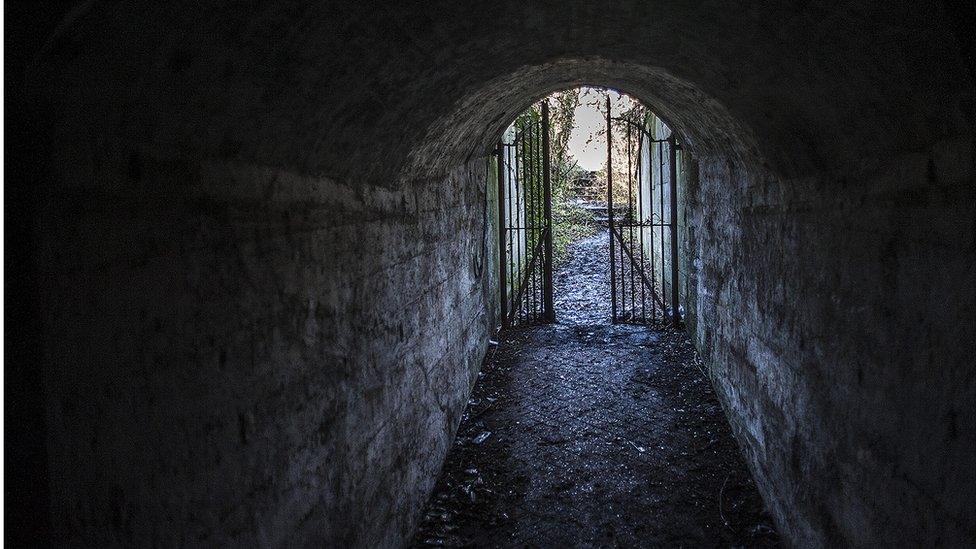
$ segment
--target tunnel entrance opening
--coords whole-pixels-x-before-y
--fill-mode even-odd
[[[553,220],[554,187],[560,191],[558,200],[575,200],[568,208],[592,215],[593,225],[602,227],[607,233],[604,261],[610,268],[609,286],[603,297],[609,304],[608,319],[615,323],[653,324],[665,320],[680,326],[678,239],[678,139],[645,105],[618,92],[588,87],[550,95],[521,113],[505,131],[494,152],[497,174],[500,313],[502,328],[555,322],[553,273],[554,263],[554,240],[566,226]],[[549,101],[557,102],[557,119],[567,93],[575,93],[576,106],[583,95],[600,94],[604,99],[590,104],[605,122],[599,130],[606,145],[600,171],[584,170],[567,145],[567,132],[577,130],[573,116],[563,116],[554,123]],[[585,233],[561,239],[560,252]],[[596,136],[591,133],[585,143],[590,144]],[[616,94],[617,113],[610,93]],[[553,126],[557,145],[553,146]]]
[[[566,117],[565,91],[548,96],[520,114],[504,132],[487,164],[497,186],[498,270],[503,330],[484,360],[453,441],[412,542],[413,546],[568,546],[777,545],[780,541],[702,364],[680,324],[678,250],[680,150],[676,134],[640,102],[609,89],[590,90],[591,128],[584,140],[601,148],[581,167],[584,151],[567,149],[567,134],[580,121]],[[569,210],[589,215],[589,231],[574,233]]]
[[[500,141],[496,150],[498,170],[500,273],[501,314],[503,327],[526,324],[555,322],[552,285],[553,243],[550,131],[549,101],[544,100],[538,108],[534,106],[518,117]]]
[[[614,322],[653,323],[668,316],[674,325],[680,325],[678,301],[677,174],[676,141],[674,134],[658,139],[648,128],[648,112],[640,105],[618,117],[613,117],[612,104],[608,93],[606,100],[607,136],[607,212],[608,218],[612,318]],[[614,123],[622,125],[626,155],[626,180],[621,182],[626,189],[626,203],[620,207],[615,205],[613,154]],[[667,296],[663,280],[670,276],[671,298]],[[656,186],[654,176],[656,167],[657,173]]]

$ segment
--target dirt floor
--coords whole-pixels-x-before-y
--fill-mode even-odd
[[[777,546],[780,542],[731,434],[729,425],[686,335],[680,331],[608,323],[609,315],[606,260],[607,231],[574,244],[571,256],[555,275],[557,325],[511,330],[490,351],[412,546],[543,547],[613,546],[626,547]]]

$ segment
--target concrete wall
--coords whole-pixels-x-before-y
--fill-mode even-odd
[[[974,83],[965,14],[915,2],[704,3],[583,0],[552,6],[534,2],[397,4],[283,1],[247,5],[201,2],[88,2],[47,29],[24,58],[25,79],[15,94],[18,145],[7,184],[25,247],[19,282],[25,337],[17,363],[6,363],[25,395],[19,417],[46,420],[15,443],[35,449],[18,478],[48,486],[55,530],[75,542],[397,545],[409,533],[423,492],[430,486],[490,329],[484,157],[514,116],[550,91],[583,84],[617,86],[650,106],[677,133],[696,164],[686,197],[695,335],[744,451],[782,531],[796,544],[974,544],[974,364]]]

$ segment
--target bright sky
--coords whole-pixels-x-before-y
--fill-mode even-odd
[[[587,145],[587,140],[598,131],[606,128],[606,116],[605,111],[606,91],[585,87],[580,89],[580,102],[575,111],[575,125],[570,136],[568,147],[569,153],[578,163],[581,168],[591,171],[597,171],[605,168],[606,160],[606,140],[605,135],[600,135],[594,138]],[[610,91],[613,115],[616,116],[633,106],[634,102],[630,97],[614,91]]]

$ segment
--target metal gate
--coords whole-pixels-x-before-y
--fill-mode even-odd
[[[507,136],[500,141],[497,148],[498,174],[501,312],[503,327],[531,324],[554,322],[552,279],[552,226],[550,166],[549,111],[547,102],[543,102],[518,118]]]
[[[677,144],[673,134],[665,139],[656,139],[646,130],[645,120],[612,116],[609,94],[606,101],[607,115],[607,212],[610,237],[610,281],[612,321],[626,323],[652,323],[669,319],[676,324],[680,324],[677,231]],[[624,125],[627,158],[626,203],[619,204],[624,195],[619,185],[615,194],[613,178],[613,121]],[[641,154],[646,144],[649,158],[648,169],[658,171],[656,186],[652,173],[645,173]],[[666,284],[670,292],[665,291]]]

